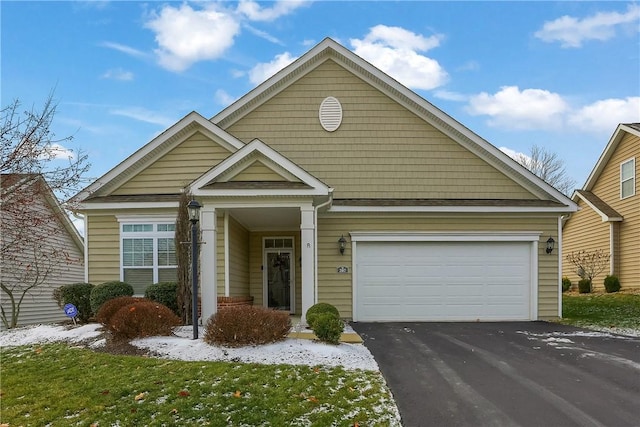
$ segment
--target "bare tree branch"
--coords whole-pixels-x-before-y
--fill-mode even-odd
[[[528,169],[540,178],[566,195],[570,195],[573,191],[575,187],[575,181],[567,173],[565,167],[565,162],[555,153],[550,152],[540,146],[532,145],[529,156],[519,153],[514,158],[517,162]]]

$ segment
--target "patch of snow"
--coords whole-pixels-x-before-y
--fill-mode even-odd
[[[544,339],[542,341],[550,343],[572,343],[574,342],[567,338],[563,338],[552,337]]]
[[[219,361],[266,364],[276,364],[340,366],[351,370],[360,369],[378,371],[379,367],[369,350],[363,344],[349,344],[331,345],[307,339],[289,339],[273,344],[235,348],[208,345],[201,339],[193,340],[192,326],[175,328],[174,336],[166,337],[152,337],[130,341],[132,345],[152,351],[163,358],[190,361]],[[0,347],[17,346],[60,341],[77,342],[95,340],[87,345],[91,348],[104,346],[106,342],[101,336],[101,325],[94,323],[76,327],[57,325],[39,325],[13,329],[0,333]],[[345,331],[354,331],[350,327]]]
[[[604,338],[629,339],[632,337],[640,337],[640,330],[630,329],[624,330],[628,333],[621,334],[620,329],[610,328],[600,328],[602,329],[591,331],[556,332],[544,333],[535,333],[527,331],[517,331],[517,333],[536,338],[555,337],[591,337]]]
[[[101,335],[102,331],[99,331],[103,327],[99,324],[94,323],[76,327],[69,327],[61,325],[48,325],[44,324],[12,329],[4,331],[0,334],[0,347],[28,345],[40,343],[48,343],[60,341],[79,342],[93,339]]]

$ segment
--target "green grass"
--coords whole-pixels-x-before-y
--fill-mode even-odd
[[[129,356],[116,356],[62,344],[3,348],[1,358],[0,423],[27,426],[57,425],[100,426],[121,425],[125,426],[162,425],[257,425],[352,426],[357,422],[359,426],[401,425],[396,419],[395,406],[380,374],[372,371],[351,371],[335,368],[281,365],[265,365],[219,362],[187,362]]]
[[[627,328],[640,329],[640,294],[614,293],[609,294],[597,294],[563,295],[563,316],[562,323],[583,327]]]

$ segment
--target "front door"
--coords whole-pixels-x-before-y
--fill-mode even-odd
[[[266,286],[265,305],[270,308],[293,312],[292,301],[293,286],[292,279],[293,278],[292,263],[293,255],[291,250],[282,249],[278,250],[272,249],[265,249],[265,258],[264,279]]]

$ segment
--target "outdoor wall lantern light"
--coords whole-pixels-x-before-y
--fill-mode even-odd
[[[342,235],[338,241],[339,245],[339,250],[341,255],[345,255],[344,254],[346,248],[346,244],[347,242],[343,235]]]
[[[547,254],[551,254],[554,248],[555,244],[555,240],[551,237],[549,237],[549,238],[546,242],[546,252]]]
[[[193,340],[198,339],[198,255],[198,231],[199,211],[202,206],[195,200],[192,200],[188,203],[187,207],[189,219],[191,223],[191,242],[192,276],[192,313],[193,335]]]

